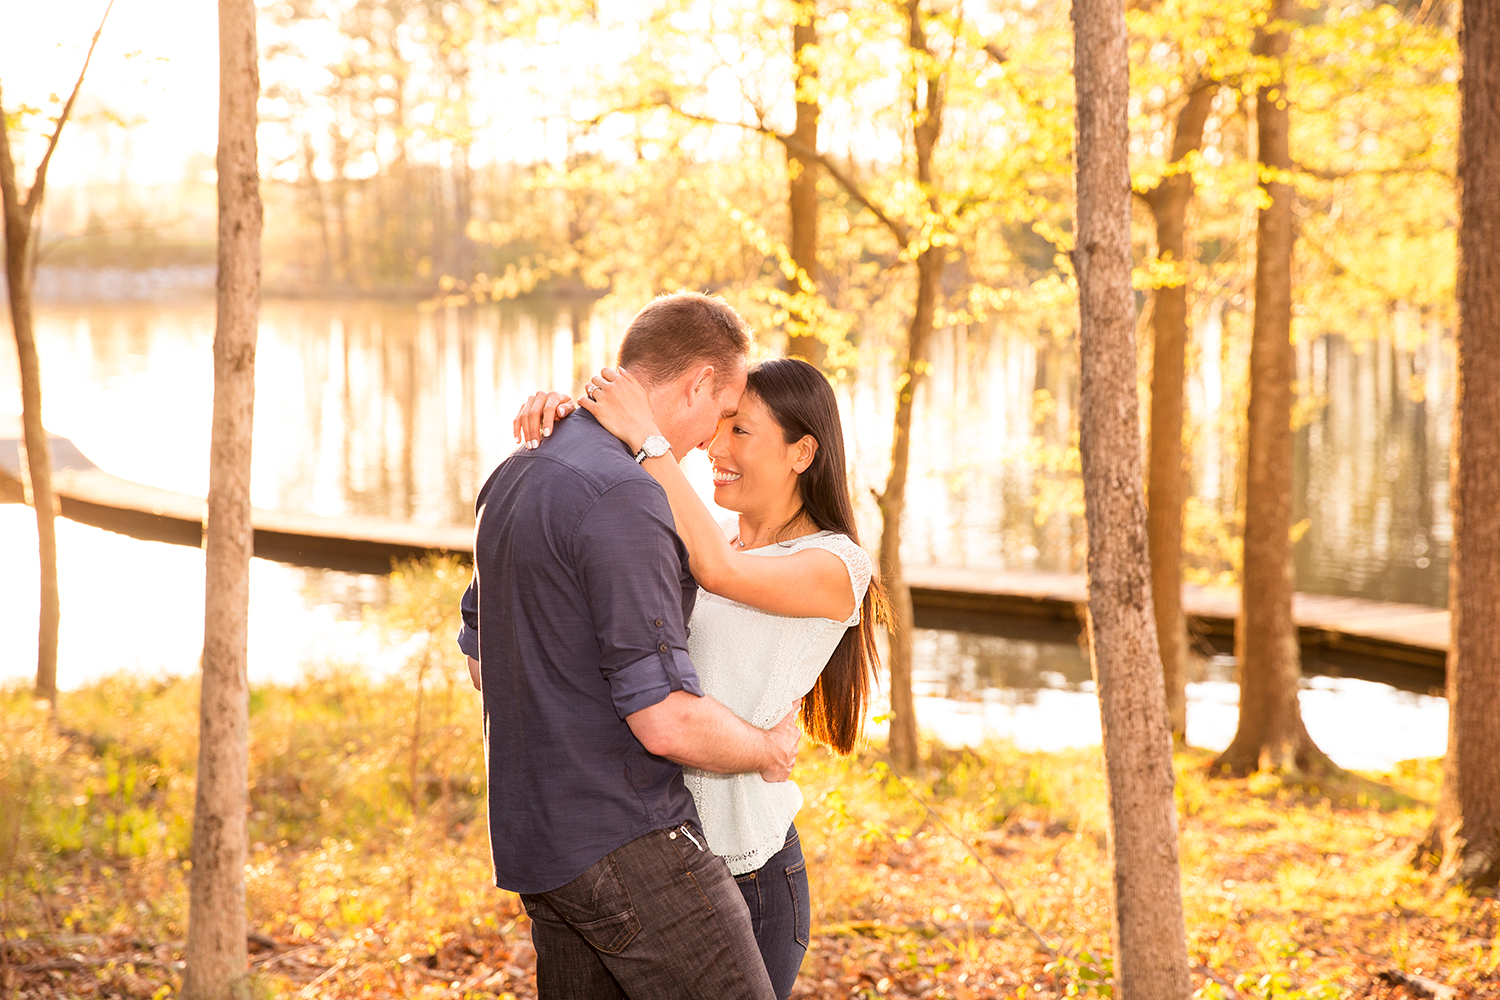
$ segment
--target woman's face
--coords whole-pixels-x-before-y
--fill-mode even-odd
[[[810,463],[816,448],[810,437],[791,444],[785,443],[783,430],[764,403],[747,391],[741,398],[737,414],[721,421],[708,450],[714,473],[714,500],[721,507],[743,513],[774,513],[794,501],[797,488],[797,477]]]

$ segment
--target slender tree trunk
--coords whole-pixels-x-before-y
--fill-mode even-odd
[[[335,279],[345,289],[354,282],[349,215],[349,186],[347,173],[349,142],[337,126],[332,126],[330,131],[332,167],[334,171],[333,188],[333,211],[338,233]]]
[[[1122,1000],[1185,1000],[1191,993],[1180,877],[1171,736],[1154,629],[1140,451],[1131,269],[1127,38],[1122,0],[1074,0],[1073,9],[1077,103],[1077,248],[1073,256],[1080,294],[1080,443],[1089,549],[1089,640],[1100,705],[1110,815],[1109,842],[1114,879],[1115,996]]]
[[[1195,189],[1192,174],[1185,170],[1164,178],[1145,198],[1155,217],[1158,258],[1184,268],[1178,282],[1156,289],[1152,312],[1154,347],[1152,367],[1147,508],[1155,619],[1173,738],[1180,740],[1185,736],[1186,710],[1185,686],[1188,651],[1186,625],[1181,602],[1182,572],[1182,509],[1184,501],[1183,390],[1186,368],[1187,319],[1186,214]],[[1172,164],[1178,166],[1201,147],[1204,126],[1217,86],[1215,81],[1199,81],[1176,119]]]
[[[0,110],[0,185],[3,189],[6,245],[6,271],[11,317],[18,356],[21,389],[27,499],[34,509],[38,538],[40,612],[38,626],[35,695],[55,706],[57,694],[57,654],[60,619],[60,607],[55,520],[57,507],[52,485],[50,445],[43,422],[39,359],[32,324],[30,247],[33,240],[32,222],[34,206],[21,202],[3,114]]]
[[[1236,736],[1213,766],[1228,775],[1244,775],[1263,767],[1273,770],[1315,772],[1333,767],[1309,737],[1300,714],[1298,687],[1301,671],[1298,635],[1292,612],[1295,577],[1292,543],[1293,440],[1291,426],[1295,357],[1290,338],[1292,256],[1294,241],[1291,187],[1283,181],[1290,170],[1288,98],[1281,78],[1258,88],[1256,108],[1261,186],[1268,202],[1258,216],[1254,314],[1251,346],[1242,599],[1236,637],[1240,687],[1240,713]],[[1280,63],[1289,47],[1284,23],[1292,0],[1273,0],[1267,25],[1257,31],[1253,52]]]
[[[52,487],[50,445],[43,421],[39,358],[35,343],[31,305],[32,282],[35,274],[39,211],[44,199],[49,164],[80,91],[91,59],[114,2],[110,0],[94,34],[73,89],[58,116],[28,193],[22,198],[3,109],[0,105],[0,209],[3,213],[5,236],[5,267],[13,330],[17,346],[22,397],[23,440],[27,457],[23,474],[38,526],[39,594],[38,652],[35,694],[56,709],[57,687],[57,653],[60,623],[60,609],[55,522],[58,504]]]
[[[816,254],[818,246],[817,226],[818,204],[817,182],[820,172],[818,161],[797,157],[789,148],[787,154],[789,185],[790,251],[793,262],[802,274],[787,278],[787,291],[795,296],[814,292],[820,277]],[[796,68],[796,123],[792,136],[801,148],[817,150],[820,106],[816,94],[818,72],[814,53],[817,41],[816,0],[799,0],[794,4],[793,51]],[[826,355],[826,346],[811,327],[816,318],[799,309],[789,320],[788,355],[804,357],[815,365],[821,365]]]
[[[891,601],[894,622],[889,649],[892,717],[890,727],[890,753],[897,765],[911,771],[919,763],[912,679],[912,631],[914,620],[910,592],[901,569],[900,544],[909,462],[913,399],[918,386],[925,377],[928,351],[947,248],[929,245],[917,258],[918,286],[907,337],[906,353],[898,380],[891,472],[878,501],[882,514],[881,577]],[[942,77],[928,47],[919,0],[907,0],[909,50],[923,70],[917,77],[912,96],[917,181],[928,194],[929,210],[938,211],[932,192],[932,158],[942,125]]]
[[[249,495],[262,216],[257,163],[256,132],[259,87],[254,0],[219,0],[220,42],[218,306],[214,354],[214,396],[206,541],[205,631],[196,794],[183,996],[192,1000],[248,996],[244,870],[246,854],[248,699],[246,664],[250,559],[254,548]]]
[[[891,602],[893,622],[888,651],[891,691],[890,755],[898,766],[910,772],[920,763],[913,686],[913,637],[914,615],[910,591],[904,579],[900,554],[901,528],[909,466],[912,413],[915,390],[923,376],[934,319],[937,289],[943,268],[942,249],[928,249],[918,259],[918,291],[907,339],[907,357],[899,377],[891,472],[879,499],[883,527],[880,546],[881,578]]]
[[[322,189],[315,172],[316,156],[310,135],[304,134],[303,139],[304,168],[307,178],[310,198],[319,230],[321,253],[319,271],[319,283],[325,290],[332,277],[332,249],[328,216]]]
[[[1460,207],[1457,352],[1458,364],[1451,490],[1454,530],[1450,570],[1451,644],[1446,678],[1450,725],[1442,791],[1436,820],[1423,855],[1441,851],[1451,878],[1473,889],[1500,886],[1500,718],[1500,622],[1494,613],[1500,598],[1500,395],[1494,389],[1500,382],[1500,172],[1494,168],[1500,156],[1500,6],[1470,2],[1462,5],[1459,39],[1462,56],[1461,121],[1458,168]]]

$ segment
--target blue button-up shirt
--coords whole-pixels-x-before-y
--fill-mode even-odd
[[[496,468],[478,497],[474,580],[464,597],[460,648],[481,662],[490,829],[497,886],[531,894],[565,885],[611,851],[651,831],[698,818],[678,765],[648,752],[632,733],[624,717],[658,703],[678,689],[702,695],[686,649],[686,623],[697,591],[663,488],[632,459],[627,448],[585,411],[559,422],[537,450],[518,450]]]

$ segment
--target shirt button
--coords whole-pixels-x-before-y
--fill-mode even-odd
[[[660,652],[667,652],[669,648],[667,644],[663,643],[658,646]]]
[[[664,622],[662,618],[657,618],[654,622],[655,627],[660,628],[664,626]]]

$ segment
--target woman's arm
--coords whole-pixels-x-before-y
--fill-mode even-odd
[[[824,549],[809,549],[782,557],[761,557],[738,551],[730,544],[709,510],[682,472],[677,457],[670,453],[643,461],[643,467],[661,484],[667,495],[678,533],[688,550],[691,571],[700,586],[712,593],[764,611],[795,617],[816,617],[842,621],[851,618],[856,606],[849,571],[839,557]],[[577,404],[592,412],[604,427],[638,452],[646,438],[658,433],[643,387],[631,376],[620,369],[605,369],[594,381],[607,384],[591,398],[580,398]]]

